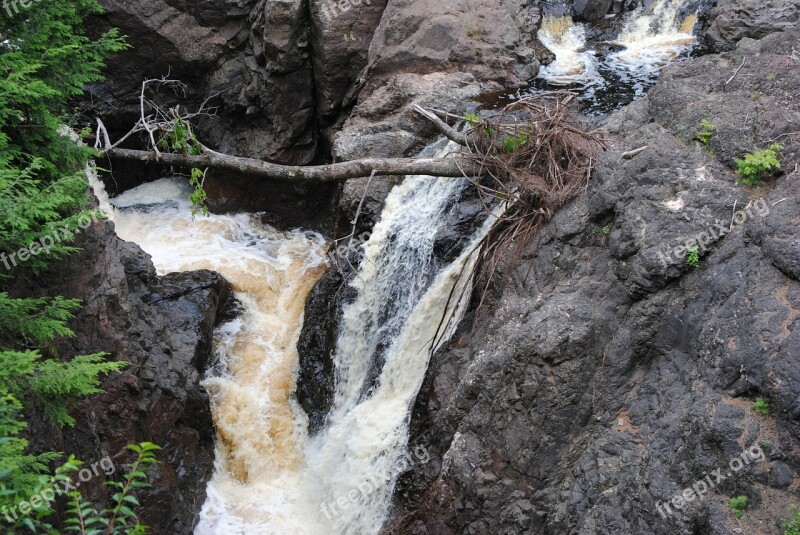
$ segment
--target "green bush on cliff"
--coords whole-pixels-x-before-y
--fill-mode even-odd
[[[60,426],[75,424],[68,411],[70,401],[98,392],[102,375],[122,369],[127,363],[105,361],[102,354],[78,356],[68,360],[54,360],[56,339],[73,335],[67,324],[80,303],[58,297],[22,297],[18,289],[56,259],[75,250],[71,244],[79,229],[78,221],[90,220],[93,215],[87,207],[86,165],[95,153],[91,148],[77,145],[66,133],[75,123],[69,112],[70,100],[80,95],[86,85],[99,80],[104,56],[126,47],[116,31],[111,31],[92,41],[84,35],[82,26],[85,15],[101,12],[96,0],[79,0],[25,3],[9,0],[0,7],[0,190],[0,512],[0,521],[10,524],[6,531],[55,532],[44,519],[51,513],[50,502],[35,498],[80,463],[71,458],[51,477],[52,464],[62,455],[55,452],[32,453],[24,434],[27,427],[25,412],[41,414]],[[14,291],[15,281],[27,281]],[[117,517],[126,506],[117,504]],[[145,461],[153,453],[147,449]]]
[[[741,184],[752,186],[757,186],[761,185],[763,179],[776,170],[780,169],[781,165],[776,155],[785,148],[778,143],[774,143],[767,149],[748,154],[741,160],[736,158],[737,172]]]
[[[784,535],[800,535],[800,511],[792,510],[792,519],[786,519],[782,521],[782,525],[784,529]]]

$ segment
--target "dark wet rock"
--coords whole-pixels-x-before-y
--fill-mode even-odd
[[[91,86],[92,100],[87,107],[87,113],[100,115],[113,133],[123,132],[132,126],[139,114],[138,98],[143,79],[160,77],[167,74],[188,84],[185,98],[171,101],[194,109],[206,99],[216,95],[210,104],[217,107],[217,115],[201,122],[199,136],[207,144],[222,152],[286,163],[306,163],[314,157],[316,149],[314,96],[309,57],[305,3],[301,0],[275,2],[262,0],[204,0],[200,2],[137,1],[130,2],[101,1],[106,13],[96,18],[90,26],[91,31],[100,31],[110,26],[118,27],[127,37],[133,48],[110,58],[107,81]]]
[[[180,104],[183,109],[195,110],[207,99],[215,115],[197,119],[198,136],[204,144],[225,153],[288,164],[307,164],[324,156],[319,146],[316,91],[340,98],[341,88],[327,90],[326,79],[315,80],[311,62],[310,21],[305,0],[272,1],[260,0],[205,0],[193,3],[149,1],[101,2],[107,12],[90,23],[90,30],[96,32],[114,25],[127,35],[132,48],[109,59],[106,82],[90,86],[91,100],[84,105],[86,115],[101,117],[116,140],[138,120],[141,83],[146,78],[158,78],[166,74],[186,84],[186,91],[177,95],[162,90],[154,100],[169,107]],[[333,185],[296,185],[246,177],[230,172],[210,171],[206,181],[210,209],[215,212],[266,212],[269,223],[282,228],[302,226],[319,230],[331,228],[332,204],[338,189]],[[169,173],[162,166],[115,160],[105,164],[114,174],[102,177],[112,195]],[[337,65],[350,60],[359,49],[363,57],[367,46],[362,43],[343,50],[329,48],[325,60]]]
[[[781,31],[793,27],[800,19],[800,0],[770,0],[763,2],[754,3],[747,0],[726,0],[717,2],[715,6],[708,15],[711,23],[703,36],[707,43],[714,51],[731,50],[743,38],[760,39],[772,33]]]
[[[62,357],[106,351],[109,359],[127,361],[131,365],[119,373],[111,374],[101,383],[104,392],[76,403],[70,412],[77,422],[74,428],[57,429],[35,418],[30,438],[34,449],[67,451],[90,463],[109,455],[120,472],[130,459],[124,448],[128,444],[147,440],[164,447],[158,456],[162,462],[149,477],[153,487],[139,492],[141,519],[156,533],[191,533],[196,516],[205,498],[205,484],[212,474],[214,457],[214,431],[206,392],[199,384],[210,358],[212,330],[221,317],[230,317],[234,303],[230,286],[219,274],[204,270],[157,277],[149,256],[137,246],[117,239],[111,222],[97,222],[76,241],[82,250],[58,262],[52,270],[30,281],[18,281],[15,291],[30,295],[61,295],[82,300],[84,305],[70,325],[77,337],[60,341],[54,351]],[[108,503],[108,491],[99,477],[87,484],[86,497],[98,503]]]
[[[328,126],[336,119],[347,94],[368,62],[368,51],[376,30],[381,20],[387,0],[333,2],[329,0],[312,0],[312,11],[311,50],[315,81],[317,111],[323,126]],[[342,11],[340,4],[348,9]]]
[[[487,215],[486,208],[477,195],[477,190],[471,187],[465,189],[457,199],[453,207],[453,213],[449,219],[449,223],[438,231],[434,238],[433,253],[437,260],[444,263],[450,263],[456,259],[471,242],[474,235],[486,219]]]
[[[575,0],[573,7],[575,15],[583,20],[592,21],[602,19],[611,10],[614,0]],[[617,11],[622,12],[622,5],[620,4]]]
[[[330,409],[333,401],[335,374],[333,359],[337,338],[337,328],[341,318],[343,306],[354,299],[355,294],[346,284],[349,271],[346,267],[346,263],[342,262],[342,272],[335,268],[329,269],[317,283],[308,297],[303,328],[297,345],[300,359],[300,365],[297,383],[297,399],[309,417],[309,431],[314,434],[321,428]]]
[[[384,533],[632,534],[781,533],[780,519],[789,517],[796,498],[787,486],[800,468],[800,356],[799,349],[800,287],[797,272],[800,244],[795,237],[800,213],[797,185],[798,136],[785,136],[784,173],[760,190],[738,186],[730,162],[771,136],[797,131],[795,102],[787,101],[800,61],[791,58],[792,49],[800,49],[800,32],[793,30],[756,42],[744,40],[735,55],[752,55],[755,70],[725,86],[732,73],[730,55],[712,56],[672,64],[649,97],[614,114],[607,123],[614,145],[600,160],[587,193],[555,216],[516,266],[506,265],[485,304],[445,350],[436,355],[414,409],[412,432],[424,435],[437,470],[416,469],[400,482],[395,515]],[[758,104],[759,116],[745,132],[739,128],[749,109],[740,98],[763,80],[779,80]],[[690,127],[703,113],[721,132],[709,152],[691,139]],[[724,478],[707,489],[705,497],[675,506],[673,498],[718,469]],[[745,494],[751,503],[741,520],[732,515],[728,499]],[[687,265],[686,246],[700,246],[700,267]],[[771,408],[766,417],[751,410],[754,398],[765,397]],[[629,161],[621,158],[622,152],[645,145],[649,148]],[[596,229],[609,226],[608,236]]]
[[[787,133],[800,131],[800,105],[797,98],[797,89],[800,85],[800,53],[795,54],[797,29],[758,41],[743,39],[735,50],[717,55],[708,55],[682,64],[680,68],[666,68],[650,95],[650,110],[653,118],[668,129],[682,142],[691,143],[701,128],[700,121],[706,119],[716,127],[707,147],[715,158],[735,170],[735,160],[750,152],[766,148],[774,142],[783,142]],[[782,158],[787,163],[800,160],[797,143],[789,136]]]
[[[339,188],[336,183],[310,184],[295,184],[245,176],[220,176],[212,173],[204,185],[209,197],[208,206],[213,213],[233,213],[248,212],[261,214],[263,222],[277,228],[285,229],[304,228],[329,234],[335,218],[336,204]]]

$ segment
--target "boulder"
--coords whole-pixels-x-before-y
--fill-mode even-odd
[[[800,19],[800,0],[768,0],[754,4],[746,0],[726,0],[718,2],[708,15],[711,22],[705,31],[703,37],[709,47],[716,51],[730,50],[734,48],[739,41],[744,38],[760,39],[772,33],[785,30],[794,26]]]
[[[592,21],[602,19],[611,10],[614,0],[575,0],[573,6],[575,16],[587,21]],[[617,11],[622,12],[621,4],[617,10]]]

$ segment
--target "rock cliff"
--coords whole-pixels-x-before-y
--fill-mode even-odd
[[[614,145],[600,160],[587,193],[554,218],[517,266],[506,266],[504,281],[451,347],[437,355],[415,408],[415,432],[425,435],[438,459],[409,473],[398,491],[398,517],[385,533],[482,533],[681,534],[782,533],[780,520],[789,517],[798,500],[795,490],[800,463],[800,359],[797,329],[800,312],[800,243],[793,229],[800,215],[797,193],[800,115],[795,93],[800,83],[800,32],[797,28],[756,41],[744,38],[732,52],[680,62],[667,67],[649,96],[611,116],[606,123]],[[733,158],[781,139],[785,171],[761,189],[739,187],[732,171]],[[704,117],[719,128],[707,149],[692,140]],[[751,504],[743,518],[736,519],[727,501],[743,494]],[[685,251],[693,239],[702,256],[697,269],[686,264]],[[770,403],[767,416],[752,410],[758,396]],[[648,149],[628,162],[622,152],[647,145]],[[704,493],[679,501],[687,488]],[[746,57],[745,65],[732,80],[732,74]]]

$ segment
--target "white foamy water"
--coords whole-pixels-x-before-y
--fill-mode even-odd
[[[438,335],[438,344],[450,337],[467,299],[447,304],[451,289],[457,284],[457,296],[464,290],[469,277],[458,278],[462,268],[469,270],[475,260],[468,250],[449,266],[438,266],[433,257],[434,236],[453,208],[453,198],[464,186],[463,180],[411,177],[391,192],[380,221],[366,245],[362,267],[352,283],[359,297],[346,307],[334,358],[337,371],[335,401],[326,424],[317,436],[311,438],[297,432],[299,446],[291,463],[278,463],[245,482],[219,465],[196,531],[197,535],[258,533],[293,534],[375,534],[386,520],[394,484],[404,464],[402,457],[407,444],[410,408],[424,378],[439,322],[447,308],[454,314]],[[380,351],[385,361],[374,389],[365,393],[369,371]]]
[[[585,26],[578,24],[574,24],[571,17],[545,17],[542,21],[537,37],[541,43],[557,56],[554,62],[540,68],[538,77],[547,80],[551,85],[562,86],[601,84],[603,81],[597,70],[597,58],[594,51],[586,49],[586,37]]]
[[[697,17],[695,13],[681,20],[679,16],[684,0],[657,0],[646,9],[641,5],[635,10],[625,15],[625,21],[619,36],[612,43],[622,48],[604,57],[597,57],[594,51],[586,49],[586,24],[574,24],[570,17],[554,18],[545,16],[537,37],[556,57],[555,62],[541,68],[538,77],[555,86],[582,86],[591,89],[608,85],[601,75],[602,71],[610,71],[620,78],[621,82],[632,86],[637,96],[641,96],[663,67],[683,53],[696,42],[693,32]],[[591,98],[591,92],[583,97]]]
[[[626,22],[620,35],[614,43],[625,48],[609,55],[605,62],[608,67],[623,77],[635,83],[646,84],[648,79],[656,75],[663,67],[676,58],[696,42],[693,32],[697,17],[695,13],[684,20],[680,20],[679,13],[683,3],[675,0],[658,0],[648,10],[641,6],[626,16]],[[643,85],[636,90],[640,95],[644,89]]]
[[[159,273],[207,268],[221,272],[232,284],[245,309],[241,317],[217,330],[215,344],[222,368],[202,383],[210,394],[217,436],[215,470],[195,533],[201,535],[264,534],[341,534],[364,535],[377,533],[387,518],[395,482],[405,466],[411,406],[424,379],[431,351],[451,337],[469,299],[470,273],[476,259],[472,249],[491,227],[489,219],[473,238],[473,242],[452,264],[444,265],[433,254],[436,233],[450,223],[456,210],[455,200],[467,183],[463,180],[410,177],[392,191],[365,250],[361,268],[351,284],[357,292],[356,300],[345,307],[334,357],[336,392],[328,420],[316,437],[307,436],[307,418],[293,397],[299,363],[296,349],[306,297],[323,270],[325,244],[320,236],[301,232],[278,232],[245,215],[192,217],[187,189],[181,181],[163,180],[134,189],[114,199],[113,217],[119,235],[142,246],[152,256]]]

